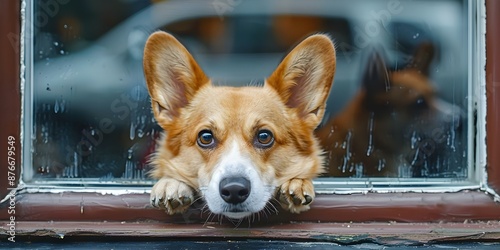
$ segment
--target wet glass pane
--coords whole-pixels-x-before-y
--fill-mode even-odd
[[[239,86],[262,83],[291,47],[306,36],[315,33],[327,33],[335,40],[337,52],[337,69],[324,120],[316,133],[325,151],[327,171],[324,177],[361,178],[394,177],[393,183],[406,178],[417,180],[436,179],[447,181],[466,180],[470,177],[471,146],[469,68],[469,2],[464,0],[414,1],[407,0],[263,1],[146,1],[132,0],[46,1],[38,0],[28,7],[28,29],[33,35],[27,37],[29,75],[27,83],[29,112],[26,117],[29,152],[23,176],[27,182],[60,182],[88,184],[148,184],[148,156],[154,151],[155,142],[161,130],[154,120],[142,70],[142,54],[146,39],[153,31],[164,30],[176,36],[189,50],[215,84]]]

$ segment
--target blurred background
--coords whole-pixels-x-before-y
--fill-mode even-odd
[[[388,66],[392,69],[402,68],[410,62],[414,50],[423,42],[431,42],[437,50],[429,73],[440,97],[467,112],[468,108],[468,2],[464,0],[306,0],[209,0],[205,1],[91,0],[84,1],[70,0],[63,2],[35,0],[32,7],[32,68],[31,72],[32,114],[27,115],[34,123],[28,132],[31,136],[31,168],[24,173],[25,181],[65,181],[77,184],[149,184],[147,157],[153,151],[160,129],[154,121],[142,69],[142,55],[145,42],[149,34],[157,30],[164,30],[176,36],[188,49],[215,84],[238,86],[261,83],[275,68],[288,50],[306,36],[315,33],[327,33],[335,40],[337,52],[337,68],[333,88],[327,104],[327,119],[338,114],[359,90],[367,56],[375,48],[381,48],[386,55]],[[467,178],[467,128],[463,125],[448,146],[453,152],[445,154],[449,165],[436,167],[419,177],[452,178]],[[417,177],[409,174],[400,177]]]

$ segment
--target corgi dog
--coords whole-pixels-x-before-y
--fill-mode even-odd
[[[383,53],[375,50],[369,57],[368,62],[362,78],[362,88],[340,113],[329,120],[317,131],[317,136],[321,139],[321,143],[327,154],[328,175],[334,177],[428,177],[433,174],[438,174],[439,170],[435,169],[447,156],[446,144],[458,128],[462,117],[462,112],[460,108],[437,98],[436,91],[429,77],[429,70],[433,57],[435,48],[431,43],[425,42],[417,47],[411,60],[405,68],[398,70],[388,70]]]
[[[199,196],[203,199],[211,213],[225,216],[231,219],[241,219],[261,211],[274,200],[278,200],[283,208],[293,213],[297,213],[308,210],[315,196],[312,179],[324,172],[322,151],[313,131],[319,125],[325,112],[325,103],[331,88],[336,65],[336,56],[333,43],[328,36],[320,34],[310,36],[297,45],[282,61],[262,86],[231,87],[225,86],[214,86],[185,47],[170,34],[160,31],[152,34],[148,39],[145,46],[143,67],[155,119],[164,131],[152,159],[152,176],[158,180],[151,190],[151,205],[164,209],[168,214],[183,213]]]

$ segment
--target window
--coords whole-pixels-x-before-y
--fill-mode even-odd
[[[193,54],[204,70],[216,83],[233,85],[260,84],[272,71],[289,48],[306,35],[318,32],[329,33],[336,42],[338,59],[334,85],[328,103],[328,114],[317,132],[329,156],[329,172],[315,181],[318,196],[312,211],[295,217],[285,213],[270,221],[432,221],[440,220],[453,222],[478,219],[498,219],[498,209],[490,197],[480,191],[498,192],[499,161],[494,152],[498,147],[496,98],[495,71],[488,60],[486,78],[484,72],[483,1],[453,0],[425,1],[389,0],[349,2],[343,1],[201,1],[194,4],[190,1],[50,1],[35,0],[9,6],[17,16],[7,17],[13,30],[7,30],[9,57],[19,63],[5,70],[11,88],[1,87],[13,104],[22,92],[22,104],[2,111],[8,119],[5,132],[15,140],[15,171],[5,170],[2,176],[12,174],[21,185],[17,198],[19,215],[26,221],[66,220],[141,221],[150,219],[177,223],[206,221],[195,205],[191,214],[170,217],[148,207],[148,192],[154,181],[147,177],[147,157],[154,149],[160,130],[153,118],[142,72],[142,54],[145,41],[151,32],[161,29],[174,34]],[[362,80],[368,64],[381,61],[370,61],[375,50],[381,55],[389,76],[414,68],[427,78],[419,84],[434,88],[432,93],[422,93],[407,82],[391,79],[393,94],[376,96],[381,102],[372,103],[355,115],[348,109],[357,97],[376,92],[378,87]],[[336,118],[343,116],[360,122],[359,127],[344,128]],[[495,50],[498,37],[488,35],[487,59]],[[35,209],[65,211],[54,215],[40,215]],[[499,11],[497,4],[486,1],[488,10]],[[17,17],[23,19],[22,26],[16,26]],[[363,214],[357,214],[351,207],[359,207]],[[416,96],[400,98],[409,93],[417,93]],[[499,58],[492,54],[492,64]],[[466,215],[460,212],[477,211]]]
[[[34,38],[26,41],[28,74],[26,89],[32,93],[32,98],[26,98],[26,107],[32,110],[33,117],[26,116],[26,138],[25,159],[32,165],[23,172],[24,181],[35,185],[57,183],[96,185],[118,184],[149,185],[147,157],[154,149],[154,142],[160,130],[153,119],[141,67],[143,47],[148,36],[154,30],[161,29],[175,34],[194,55],[208,75],[218,84],[239,85],[260,82],[269,75],[289,48],[309,34],[319,32],[331,34],[337,45],[338,66],[325,120],[317,132],[328,155],[329,177],[347,177],[351,188],[365,182],[405,186],[407,181],[424,186],[479,183],[474,176],[472,147],[466,147],[474,140],[469,122],[472,118],[471,98],[478,89],[468,88],[472,71],[467,70],[471,59],[469,54],[457,52],[470,50],[475,44],[468,40],[467,17],[475,6],[466,1],[450,0],[424,4],[407,1],[380,1],[370,5],[358,3],[346,5],[342,1],[318,2],[305,10],[301,4],[243,3],[227,13],[221,13],[208,2],[203,10],[193,11],[188,3],[173,2],[158,4],[118,2],[120,7],[111,15],[102,11],[107,6],[69,2],[58,7],[59,11],[40,26],[46,10],[41,2],[35,2],[27,16],[29,24],[33,20]],[[377,83],[363,83],[362,77],[373,49],[377,47],[389,72],[403,72],[416,58],[427,56],[424,72],[429,83],[422,84],[436,89],[437,93],[424,93],[404,82],[395,82],[391,92],[414,92],[406,104],[386,96],[380,110],[374,109],[378,104],[370,104],[358,114],[347,114],[356,124],[348,127],[336,121],[358,93]],[[376,95],[375,91],[369,90],[366,100]],[[100,19],[103,24],[99,29],[93,27]],[[415,10],[428,14],[412,16]],[[266,11],[254,7],[262,4]]]

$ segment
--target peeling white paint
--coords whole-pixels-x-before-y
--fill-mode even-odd
[[[469,76],[469,86],[472,86],[473,97],[477,98],[476,102],[477,116],[477,124],[470,124],[473,120],[471,115],[469,115],[469,128],[477,128],[476,151],[476,160],[473,165],[477,168],[475,172],[472,168],[469,172],[480,182],[480,189],[495,197],[495,201],[500,201],[500,196],[492,189],[488,186],[487,163],[487,133],[486,129],[487,107],[486,82],[486,6],[484,0],[475,2],[471,2],[471,12],[468,14],[470,19],[476,17],[478,20],[469,20],[471,23],[475,21],[475,25],[469,25],[469,43],[472,44],[469,54],[471,60]],[[473,102],[470,107],[472,113],[474,109]],[[472,145],[471,140],[468,145]],[[472,130],[469,134],[473,135]],[[468,98],[472,101],[473,98]],[[474,28],[476,30],[470,30]]]

